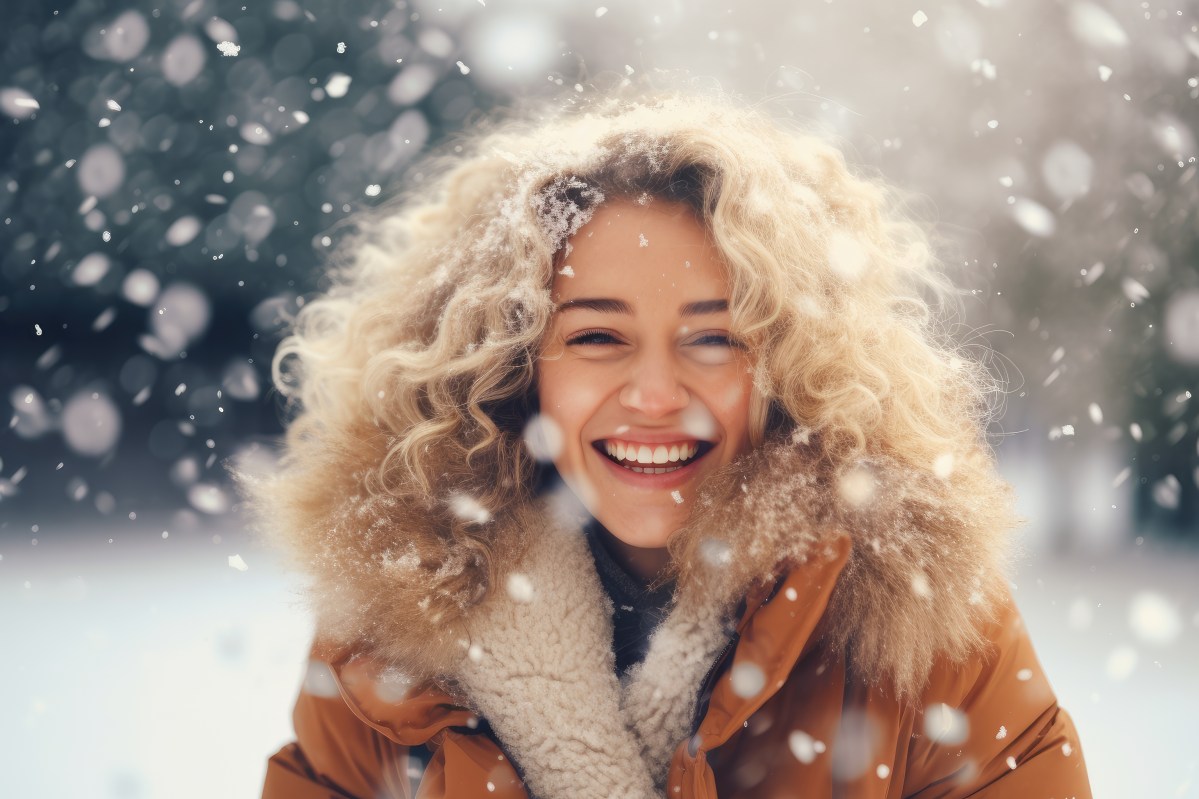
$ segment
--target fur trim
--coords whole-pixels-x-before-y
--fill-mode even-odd
[[[388,439],[368,424],[362,430],[329,436],[331,446],[324,460],[271,473],[251,469],[252,463],[239,464],[232,471],[241,493],[250,500],[245,506],[257,516],[250,522],[309,579],[304,596],[323,642],[334,648],[350,648],[374,656],[415,679],[426,679],[453,670],[466,652],[466,620],[471,612],[522,556],[530,534],[545,524],[538,507],[517,507],[500,519],[467,518],[449,502],[393,496],[380,487],[378,475],[387,453]],[[483,574],[472,552],[447,533],[453,527],[467,527],[476,548],[490,548],[495,575]],[[301,483],[303,502],[281,502],[279,482]],[[332,442],[352,440],[354,447],[334,448]],[[478,573],[475,579],[463,581],[463,573]],[[468,592],[445,587],[466,584]]]
[[[462,598],[431,615],[430,569],[454,566],[425,560],[415,553],[436,539],[437,513],[328,481],[320,497],[338,500],[291,532],[292,548],[313,576],[313,600],[322,636],[347,643],[419,679],[434,678],[485,716],[522,768],[534,794],[544,799],[572,796],[660,796],[675,746],[689,734],[699,682],[726,641],[733,609],[752,589],[817,555],[848,532],[853,550],[833,592],[822,629],[827,646],[842,653],[857,676],[913,699],[923,686],[937,654],[959,661],[985,643],[980,631],[1002,590],[1003,541],[1011,518],[1004,489],[977,500],[968,517],[950,512],[952,483],[883,456],[836,471],[817,457],[817,447],[773,441],[706,480],[689,523],[671,543],[678,571],[672,610],[651,638],[649,654],[619,685],[614,674],[610,601],[603,593],[577,519],[553,495],[484,524],[507,564],[482,599]]]
[[[843,653],[858,676],[874,684],[888,685],[898,697],[913,698],[921,691],[938,652],[958,662],[985,645],[981,627],[992,618],[1003,587],[1007,533],[1011,525],[1009,490],[1003,485],[992,496],[978,497],[969,515],[951,512],[962,504],[948,501],[953,483],[883,456],[836,471],[815,456],[815,447],[775,442],[759,448],[708,481],[698,500],[692,523],[671,543],[681,570],[676,596],[681,604],[703,603],[708,596],[728,609],[756,584],[769,581],[789,564],[803,563],[844,532],[854,541],[851,556],[831,596],[824,633],[830,647]]]

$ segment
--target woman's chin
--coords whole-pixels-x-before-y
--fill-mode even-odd
[[[597,518],[612,535],[627,545],[644,549],[660,549],[666,547],[673,534],[684,525],[687,516],[686,512],[675,509],[665,509],[645,512],[632,519],[627,512],[615,515],[603,514],[611,519],[611,525],[598,514]]]

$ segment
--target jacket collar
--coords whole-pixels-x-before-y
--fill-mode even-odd
[[[736,625],[731,668],[720,669],[721,678],[713,682],[702,720],[687,752],[692,756],[719,747],[763,704],[779,690],[797,660],[820,644],[819,629],[830,595],[850,553],[850,539],[841,536],[823,555],[791,570],[772,585],[757,585],[746,599],[744,610]],[[477,728],[479,715],[472,706],[510,700],[510,687],[503,684],[504,675],[455,681],[452,687],[411,683],[378,660],[344,647],[318,645],[314,653],[331,667],[335,686],[358,718],[389,739],[407,747],[437,743],[449,728]],[[676,728],[663,737],[668,745],[656,754],[650,745],[656,730],[638,737],[635,730],[660,723],[679,699],[693,701],[703,686],[695,679],[696,665],[714,668],[722,658],[708,649],[690,667],[671,656],[670,670],[641,669],[622,688],[621,707],[611,706],[606,709],[619,722],[606,732],[596,713],[603,713],[603,663],[596,663],[581,684],[552,699],[556,711],[545,716],[555,727],[536,730],[537,735],[552,740],[574,735],[585,718],[592,732],[598,727],[609,736],[601,751],[619,750],[625,731],[635,731],[631,739],[641,746],[642,758],[623,758],[615,765],[628,783],[644,782],[646,771],[660,787],[677,743],[687,739],[687,731]],[[534,751],[521,751],[519,740],[529,732],[511,729],[512,721],[496,730],[539,797],[603,795],[589,776],[565,791],[544,789],[547,770],[566,782],[579,778],[578,764],[558,755],[543,759]],[[547,632],[566,637],[577,634],[577,622],[550,615],[532,637]],[[507,642],[512,646],[536,646],[526,624],[504,633],[520,636]],[[651,656],[670,654],[665,645],[669,636],[659,634],[651,644]],[[491,650],[492,642],[499,640],[492,629],[483,658],[504,660],[510,654]],[[552,675],[553,664],[536,658],[530,662]],[[677,613],[663,625],[663,632],[679,624],[682,615]],[[643,704],[631,701],[634,693],[640,693]],[[522,671],[520,682],[536,677]],[[529,579],[547,576],[534,572]],[[686,688],[681,698],[677,686]]]
[[[619,684],[612,669],[610,611],[578,524],[553,496],[497,520],[494,540],[528,541],[524,556],[494,583],[502,587],[455,619],[423,619],[415,573],[389,568],[387,559],[362,558],[362,538],[323,550],[317,567],[356,576],[337,583],[339,594],[317,596],[317,603],[338,606],[342,612],[324,618],[323,633],[368,656],[385,672],[396,664],[425,664],[412,678],[436,677],[443,691],[396,704],[361,701],[362,692],[343,686],[366,721],[401,743],[468,721],[471,711],[480,711],[524,770],[537,796],[650,795],[663,783],[673,750],[690,732],[696,699],[707,670],[728,641],[734,608],[750,597],[732,667],[763,686],[755,692],[731,677],[715,685],[698,746],[716,747],[779,686],[804,648],[820,643],[849,664],[855,676],[906,697],[918,692],[937,653],[956,660],[973,651],[1000,587],[1003,527],[992,526],[986,512],[969,518],[953,512],[946,482],[882,456],[834,474],[804,446],[778,441],[748,455],[708,481],[682,537],[695,543],[676,587],[673,609],[652,638],[648,657]],[[338,531],[364,529],[393,548],[403,543],[405,526],[422,520],[395,514],[395,504],[371,500],[332,520]],[[389,613],[362,618],[391,584],[406,600]],[[763,590],[789,571],[780,595],[763,604]],[[574,745],[592,768],[579,772],[577,759],[563,756]],[[803,611],[790,615],[787,590],[793,588]]]

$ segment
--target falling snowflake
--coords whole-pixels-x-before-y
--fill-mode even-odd
[[[826,750],[826,746],[822,741],[815,739],[804,731],[797,730],[790,733],[788,740],[789,747],[793,755],[803,764],[813,763],[817,756]]]
[[[937,703],[925,709],[924,720],[924,727],[925,733],[929,739],[936,743],[948,745],[955,745],[963,742],[969,737],[969,721],[964,713],[943,703]]]
[[[1129,623],[1134,634],[1143,641],[1159,645],[1166,645],[1174,642],[1181,634],[1183,625],[1182,617],[1175,605],[1162,594],[1152,591],[1141,591],[1133,597],[1129,614]]]
[[[828,241],[828,264],[830,268],[837,276],[846,281],[852,281],[861,277],[866,271],[869,261],[869,255],[863,245],[856,237],[841,231],[834,231]]]
[[[922,598],[927,599],[933,597],[933,591],[928,578],[923,572],[916,572],[912,577],[910,582],[913,593]]]
[[[1126,277],[1121,280],[1121,287],[1122,291],[1129,301],[1134,303],[1141,302],[1149,298],[1150,293],[1144,285],[1132,278]]]
[[[858,467],[849,470],[841,476],[837,484],[840,496],[850,505],[854,507],[862,507],[869,503],[873,500],[875,489],[875,480],[869,469]]]
[[[560,428],[551,417],[542,414],[533,416],[526,425],[523,432],[523,441],[530,454],[539,462],[552,462],[560,455],[563,445],[563,436]]]
[[[746,699],[751,699],[759,694],[765,688],[766,680],[765,674],[760,667],[751,662],[739,662],[734,664],[730,676],[731,687],[736,696]]]
[[[717,567],[726,567],[732,560],[732,553],[731,549],[727,543],[718,539],[706,538],[700,544],[700,554],[708,564]]]
[[[512,600],[520,604],[528,604],[532,602],[534,598],[534,588],[532,582],[526,575],[519,573],[513,573],[508,576],[506,583],[506,589],[509,596]]]
[[[1044,206],[1028,198],[1016,198],[1011,205],[1011,212],[1016,223],[1028,233],[1038,237],[1045,238],[1053,235],[1056,230],[1056,220],[1053,214]]]
[[[339,98],[344,97],[347,93],[352,81],[351,76],[340,72],[335,72],[330,75],[325,86],[325,91],[328,96],[332,98]]]
[[[217,49],[221,52],[223,56],[230,57],[239,55],[241,47],[238,45],[230,41],[222,41],[217,44]]]
[[[452,496],[449,502],[451,509],[455,516],[464,521],[475,524],[485,524],[492,520],[492,514],[473,497],[460,493]]]

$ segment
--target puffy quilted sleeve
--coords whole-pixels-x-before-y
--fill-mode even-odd
[[[269,759],[262,799],[411,799],[413,792],[408,774],[409,749],[390,740],[358,718],[340,695],[322,696],[301,690],[293,715],[296,741],[284,747]]]
[[[269,759],[262,799],[471,799],[485,795],[499,799],[528,799],[516,769],[491,736],[487,723],[428,683],[397,687],[372,660],[314,645],[307,676],[292,713],[296,739]]]
[[[963,796],[984,799],[1021,799],[1032,796],[1090,799],[1092,794],[1078,736],[1070,716],[1060,707],[1036,656],[1023,621],[1009,596],[987,631],[991,650],[967,669],[940,663],[934,671],[910,747],[903,796],[915,799],[956,799]]]

